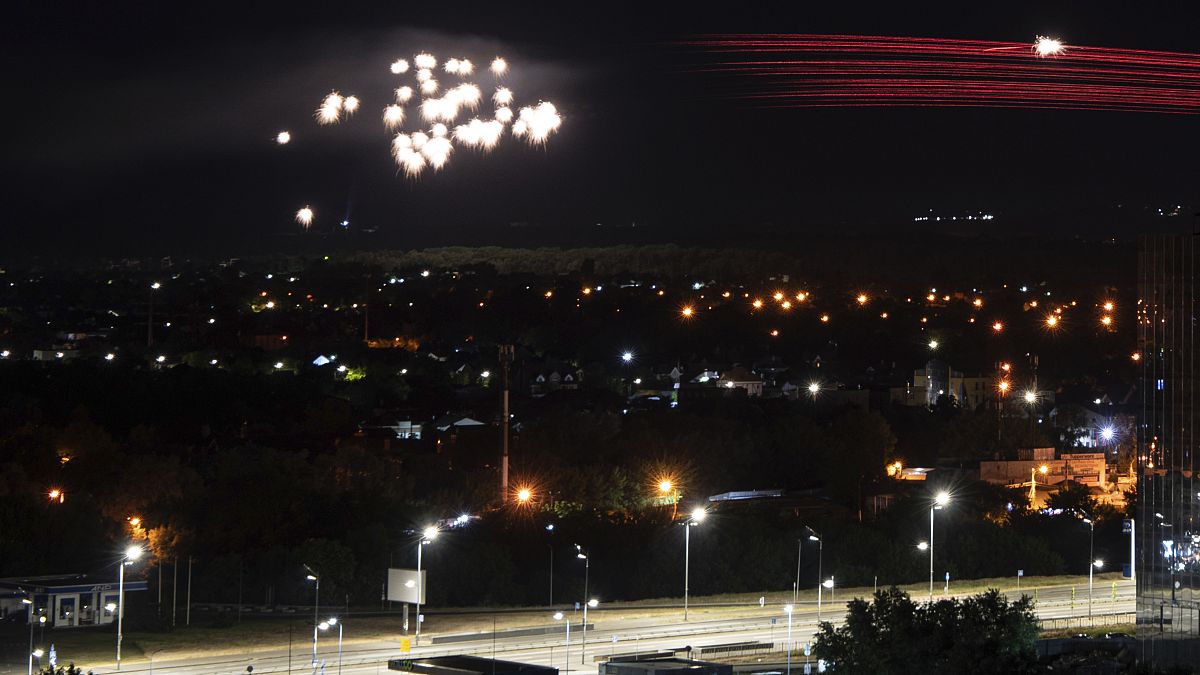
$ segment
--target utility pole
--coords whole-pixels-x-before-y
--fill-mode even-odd
[[[507,502],[509,497],[509,454],[510,432],[509,394],[510,384],[510,367],[514,357],[514,347],[510,344],[501,344],[499,348],[499,359],[501,367],[502,385],[502,418],[501,422],[502,438],[502,449],[500,487],[500,500],[502,504]]]

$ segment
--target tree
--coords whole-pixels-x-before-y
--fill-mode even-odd
[[[909,673],[970,673],[977,675],[1030,673],[1034,671],[1037,661],[1034,645],[1039,630],[1029,597],[1010,603],[995,590],[963,599],[948,599],[929,604],[916,604],[907,593],[893,587],[877,592],[872,601],[857,599],[850,602],[845,624],[835,629],[830,622],[821,622],[814,652],[839,673],[881,675]]]

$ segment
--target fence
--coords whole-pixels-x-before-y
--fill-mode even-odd
[[[1136,612],[1096,614],[1090,617],[1084,616],[1076,617],[1048,618],[1039,620],[1039,627],[1043,630],[1078,628],[1085,628],[1101,626],[1109,626],[1123,624],[1134,624],[1136,620]]]

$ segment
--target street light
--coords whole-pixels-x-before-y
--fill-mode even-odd
[[[1030,500],[1030,509],[1036,509],[1036,474],[1040,473],[1044,476],[1048,473],[1049,468],[1045,463],[1036,468],[1031,467],[1031,485],[1029,498]]]
[[[683,524],[685,528],[685,559],[684,582],[684,621],[688,621],[689,595],[690,551],[690,528],[696,526],[706,518],[707,514],[706,510],[702,507],[696,507],[692,512],[690,516]]]
[[[583,609],[582,641],[581,654],[581,664],[586,665],[586,639],[587,621],[588,609],[597,607],[599,603],[598,599],[592,598],[585,603]]]
[[[122,639],[123,641],[124,589],[124,568],[140,558],[144,552],[140,546],[132,545],[127,547],[119,563],[119,588],[118,597],[117,618],[116,667],[120,670]]]
[[[318,628],[323,631],[327,630],[336,624],[338,630],[338,673],[341,675],[342,665],[342,659],[343,629],[343,625],[335,616],[326,621],[319,623]]]
[[[934,512],[949,504],[951,498],[948,492],[942,491],[935,496],[934,502],[930,509],[930,521],[929,552],[930,565],[929,570],[929,602],[933,602],[934,555]]]
[[[423,529],[417,549],[417,574],[419,587],[418,590],[418,600],[416,604],[416,627],[414,644],[419,644],[421,625],[421,606],[425,589],[425,585],[422,581],[421,577],[422,561],[422,550],[424,546],[430,544],[438,536],[439,532],[438,528],[434,526],[428,526]]]
[[[631,363],[634,357],[633,353],[630,351],[626,351],[622,353],[621,358],[622,362],[627,363],[625,364]]]
[[[565,666],[564,673],[569,673],[570,660],[569,656],[570,638],[570,621],[563,612],[559,611],[553,614],[554,620],[559,621],[565,620],[566,630],[565,653],[564,661],[566,665]]]
[[[32,599],[28,597],[21,598],[21,603],[28,606],[27,615],[27,622],[29,626],[29,652],[28,675],[32,675],[33,651],[33,616],[34,604]]]
[[[307,572],[306,580],[315,582],[314,609],[313,647],[312,664],[315,667],[317,663],[317,654],[318,632],[319,595],[320,575],[308,565],[302,563],[302,565]]]
[[[585,567],[585,578],[584,597],[585,601],[583,635],[583,646],[586,650],[586,612],[587,605],[586,601],[589,594],[590,556],[582,548],[579,544],[574,544],[577,551],[576,558],[584,561]]]
[[[1095,559],[1094,554],[1094,520],[1084,517],[1081,521],[1089,525],[1089,584],[1088,613],[1089,619],[1092,615],[1093,589],[1093,575],[1094,569],[1102,568],[1103,562]]]
[[[823,537],[810,527],[806,526],[806,528],[810,533],[809,540],[818,543],[819,547],[818,576],[818,625],[820,624],[822,607],[822,587],[820,580],[823,575]]]

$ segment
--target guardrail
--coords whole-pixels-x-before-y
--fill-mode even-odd
[[[1123,624],[1134,624],[1136,620],[1136,612],[1122,612],[1118,613],[1097,614],[1090,616],[1053,618],[1039,619],[1039,629],[1048,630],[1116,625]]]

